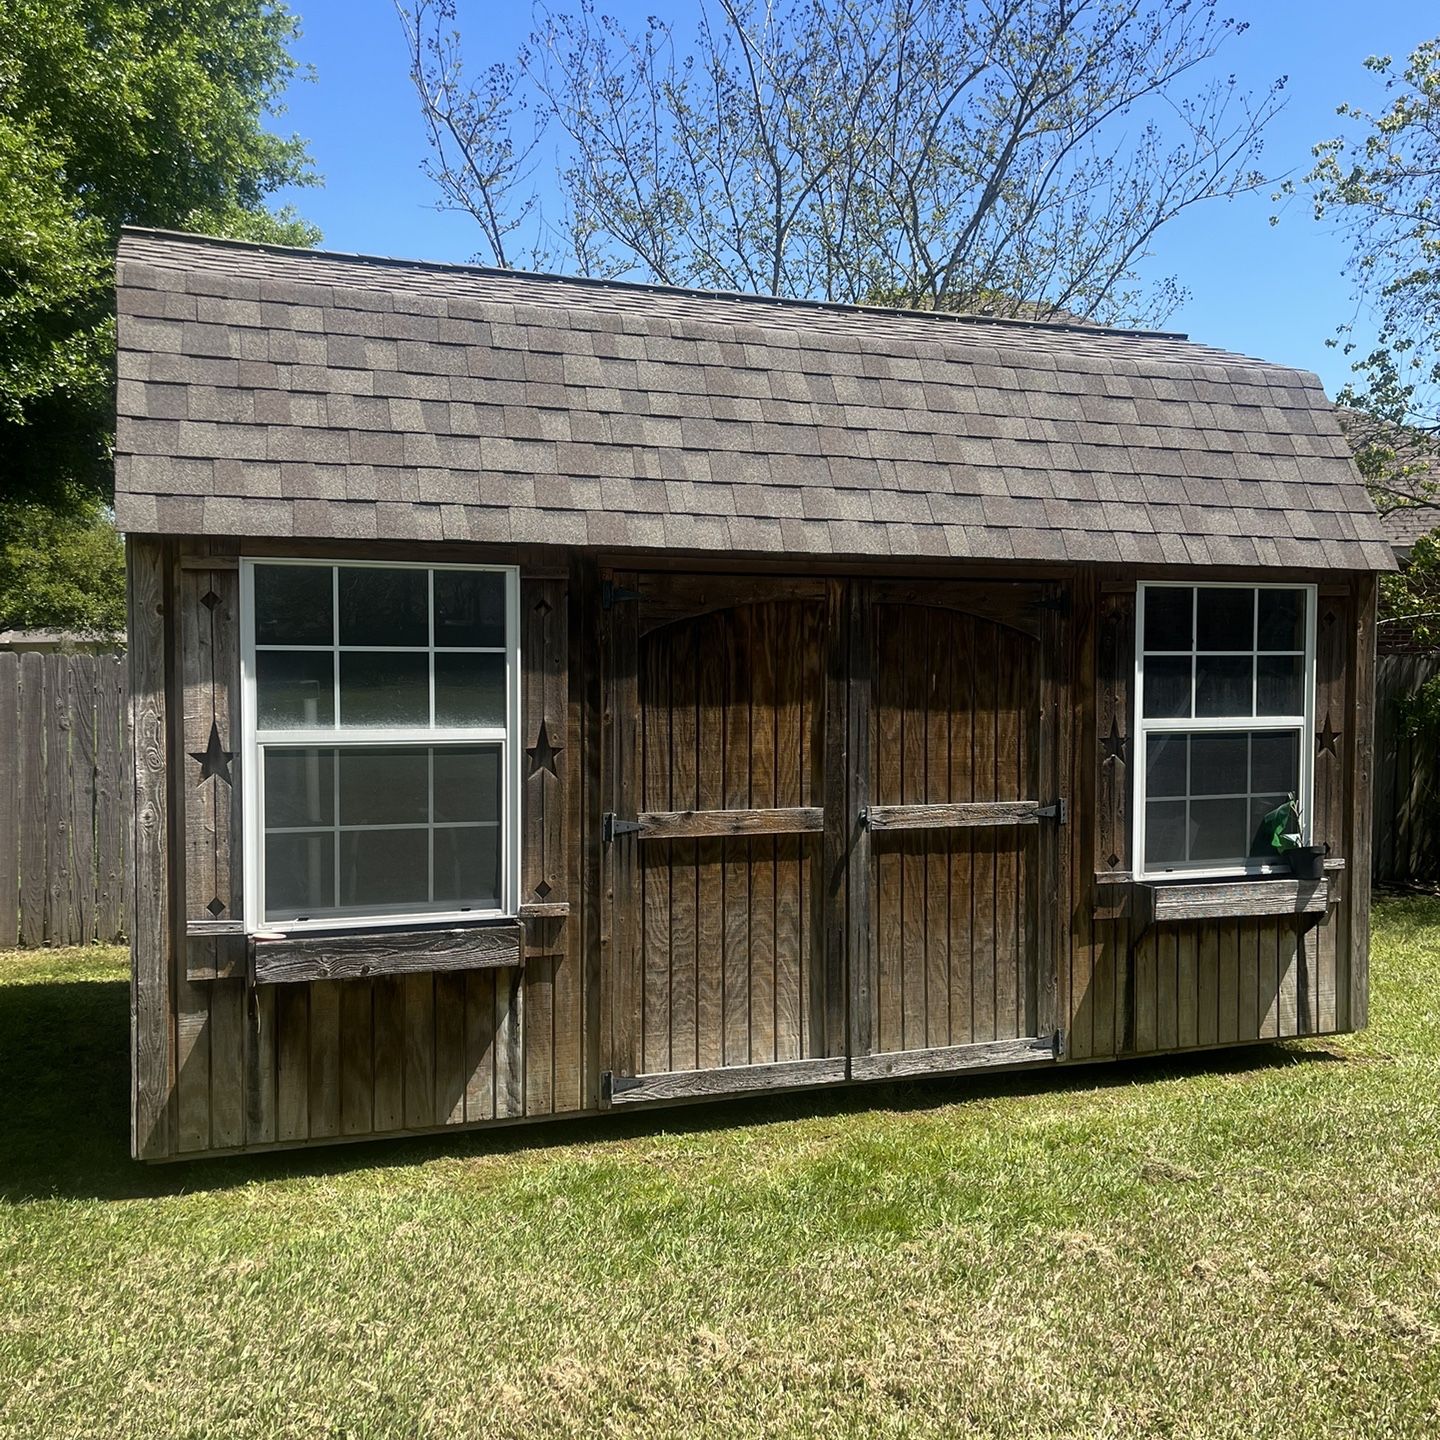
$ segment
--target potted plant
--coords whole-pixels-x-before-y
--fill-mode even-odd
[[[1268,837],[1270,845],[1284,860],[1296,879],[1313,881],[1322,878],[1324,857],[1328,852],[1328,844],[1303,844],[1303,822],[1300,810],[1292,794],[1282,805],[1267,813],[1262,821],[1262,832]]]

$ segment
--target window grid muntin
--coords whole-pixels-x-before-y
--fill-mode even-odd
[[[1314,700],[1317,593],[1315,585],[1295,582],[1149,581],[1137,583],[1134,676],[1134,716],[1139,743],[1131,789],[1133,870],[1137,877],[1183,876],[1194,878],[1240,874],[1271,874],[1288,869],[1281,860],[1265,861],[1249,856],[1150,869],[1146,860],[1146,778],[1149,738],[1152,734],[1187,735],[1241,730],[1294,732],[1297,736],[1299,779],[1296,800],[1302,815],[1302,843],[1308,843],[1312,834]],[[1303,714],[1278,716],[1255,715],[1195,716],[1196,663],[1200,654],[1251,656],[1251,711],[1256,710],[1258,698],[1258,660],[1260,656],[1301,656]],[[1252,651],[1203,651],[1199,650],[1198,597],[1201,589],[1243,589],[1252,591]],[[1185,589],[1191,591],[1191,650],[1147,650],[1145,640],[1146,591],[1154,589]],[[1145,718],[1145,659],[1190,655],[1190,716]],[[1303,650],[1259,650],[1259,593],[1266,591],[1298,591],[1304,596]],[[1189,816],[1189,750],[1187,746],[1187,828]]]
[[[448,918],[471,920],[512,915],[518,902],[519,768],[519,571],[513,566],[455,563],[443,564],[259,556],[242,558],[242,727],[247,750],[257,761],[241,771],[244,790],[243,827],[247,865],[245,909],[249,927],[347,928],[385,919],[430,923]],[[336,816],[338,822],[338,752],[341,747],[430,748],[430,813],[433,817],[433,748],[461,744],[495,746],[500,758],[498,822],[432,822],[427,828],[428,908],[384,906],[361,909],[339,907],[339,827],[284,827],[271,831],[264,826],[264,757],[267,750],[286,748],[335,749]],[[341,568],[420,569],[427,571],[427,646],[341,646],[339,638],[339,572]],[[340,713],[340,653],[423,653],[428,655],[430,726],[344,728]],[[331,569],[331,646],[262,644],[255,639],[255,568],[281,565]],[[307,921],[265,919],[265,836],[298,831],[333,835],[335,846],[335,908]],[[297,651],[332,654],[334,723],[329,727],[259,729],[255,657],[265,651]],[[436,571],[498,574],[504,578],[504,646],[435,646],[434,579]],[[439,908],[434,901],[434,829],[496,829],[500,895],[497,908]],[[467,727],[435,726],[435,653],[444,654],[497,654],[505,657],[503,722]],[[382,829],[378,826],[354,826],[346,831]],[[423,828],[401,824],[396,829]]]

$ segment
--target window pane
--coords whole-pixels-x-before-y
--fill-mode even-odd
[[[333,791],[334,749],[271,749],[264,751],[264,809],[266,830],[304,826],[325,826],[334,823]]]
[[[1150,736],[1147,743],[1146,780],[1146,794],[1152,797],[1185,795],[1187,782],[1187,736],[1160,736]]]
[[[1257,661],[1256,709],[1259,715],[1301,715],[1304,711],[1303,684],[1303,655],[1288,656],[1260,655]]]
[[[293,565],[258,565],[254,572],[254,597],[256,644],[329,645],[333,643],[333,592],[332,569],[327,566]]]
[[[429,657],[423,653],[383,653],[349,652],[341,654],[341,725],[347,727],[429,726]]]
[[[1244,858],[1248,852],[1251,831],[1249,821],[1249,801],[1244,798],[1232,799],[1196,799],[1190,803],[1190,842],[1189,857],[1192,862],[1234,861]]]
[[[429,760],[425,748],[406,749],[346,748],[340,750],[340,824],[348,825],[426,824],[429,817]]]
[[[435,684],[436,724],[442,726],[503,725],[505,721],[505,686],[506,656],[498,654],[437,654],[435,658]]]
[[[1254,645],[1255,592],[1248,588],[1202,588],[1198,590],[1196,623],[1198,650],[1252,650]]]
[[[498,747],[443,747],[434,748],[434,777],[435,821],[440,822],[473,821],[498,821],[500,814],[499,782],[500,778],[500,752]]]
[[[1183,863],[1185,858],[1186,820],[1186,805],[1184,801],[1149,801],[1146,806],[1145,847],[1146,868],[1158,868]]]
[[[429,902],[428,855],[428,831],[423,828],[342,832],[340,838],[340,903],[344,908],[363,909],[423,909]]]
[[[257,694],[257,724],[260,729],[329,727],[333,722],[333,653],[328,651],[259,651],[256,655]]]
[[[502,574],[492,572],[436,571],[434,575],[435,643],[437,647],[503,647],[505,643],[506,580]]]
[[[1264,732],[1253,735],[1252,745],[1250,789],[1256,793],[1287,795],[1299,791],[1299,735],[1294,732]]]
[[[1192,646],[1192,617],[1193,591],[1187,587],[1148,587],[1145,591],[1144,613],[1145,647],[1147,651],[1174,650],[1191,650]]]
[[[496,908],[499,904],[499,878],[498,827],[487,825],[435,830],[435,901],[470,904],[480,908]]]
[[[1249,737],[1242,733],[1198,734],[1191,737],[1191,793],[1197,795],[1244,795],[1248,792]]]
[[[1148,718],[1165,718],[1186,717],[1190,716],[1191,659],[1187,657],[1148,657],[1144,662],[1144,715]]]
[[[1259,593],[1259,620],[1258,641],[1260,650],[1302,650],[1304,646],[1305,591],[1296,590],[1279,590],[1261,589]]]
[[[424,569],[394,569],[363,567],[339,567],[340,644],[344,645],[425,646],[429,645],[428,596],[428,576]]]
[[[1252,660],[1250,656],[1225,656],[1201,655],[1196,658],[1196,715],[1203,717],[1250,716],[1252,712]]]
[[[266,919],[294,919],[334,908],[334,837],[332,831],[314,833],[291,833],[265,836],[265,886],[264,911]]]

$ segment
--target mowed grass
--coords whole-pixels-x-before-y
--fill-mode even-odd
[[[0,1434],[11,1436],[273,1437],[744,1436],[1435,1436],[1440,1420],[1440,900],[1405,899],[1376,907],[1372,1028],[1360,1037],[975,1084],[937,1083],[507,1132],[152,1169],[127,1160],[125,957],[111,950],[0,957]]]

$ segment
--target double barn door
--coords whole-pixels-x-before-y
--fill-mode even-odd
[[[606,578],[604,791],[603,1064],[611,1104],[1050,1060],[1055,1057],[1054,974],[1061,822],[1057,741],[1060,608],[1055,590],[1038,584],[860,581],[617,573]]]

